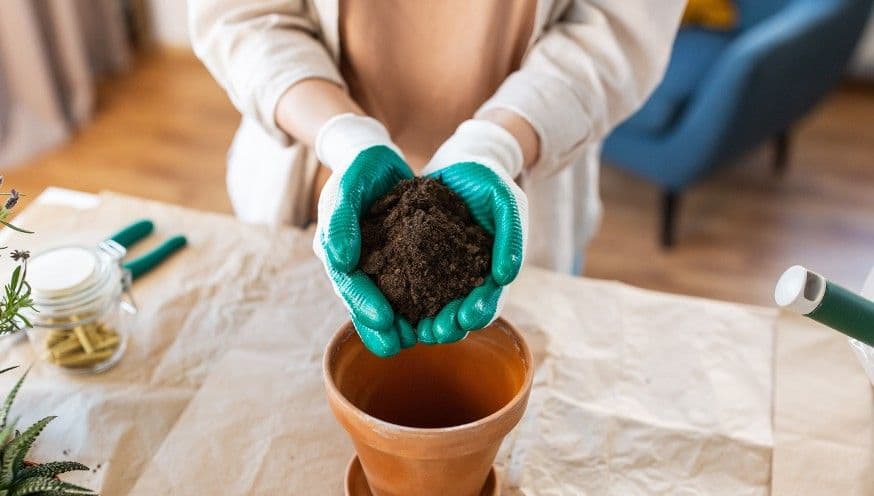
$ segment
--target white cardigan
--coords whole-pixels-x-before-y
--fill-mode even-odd
[[[529,121],[540,137],[540,157],[531,174],[519,180],[529,196],[531,233],[527,252],[530,263],[567,272],[599,223],[601,210],[598,188],[599,145],[610,129],[639,107],[659,81],[666,66],[685,0],[538,0],[531,40],[519,70],[510,75],[479,111],[496,106],[513,110]],[[278,127],[273,117],[277,101],[287,88],[305,78],[323,78],[345,86],[337,67],[340,52],[337,0],[189,0],[189,22],[194,49],[244,117],[229,153],[228,188],[233,205],[241,220],[260,223],[304,225],[308,219],[313,180],[317,166],[313,153],[298,144]]]

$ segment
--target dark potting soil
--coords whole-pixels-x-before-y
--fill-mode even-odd
[[[437,179],[416,178],[402,181],[386,195],[374,202],[361,220],[362,244],[360,268],[373,279],[396,311],[415,326],[420,319],[433,316],[451,300],[465,296],[475,287],[483,283],[484,277],[489,272],[493,238],[476,223],[461,198]]]

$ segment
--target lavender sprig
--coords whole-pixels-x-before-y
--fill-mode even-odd
[[[15,249],[9,254],[10,258],[18,264],[12,272],[10,280],[3,288],[3,294],[0,300],[0,335],[20,330],[22,326],[29,327],[30,323],[21,312],[34,308],[34,302],[31,296],[31,287],[26,279],[27,273],[27,261],[30,256],[30,252],[26,250]],[[15,189],[11,189],[8,193],[0,193],[9,197],[0,206],[0,223],[14,230],[25,233],[32,233],[8,222],[9,216],[18,203],[22,195]],[[3,183],[3,176],[0,176],[0,187]]]
[[[0,224],[16,231],[28,234],[32,234],[32,231],[29,231],[16,226],[8,221],[14,207],[18,204],[19,200],[22,195],[15,189],[11,189],[9,193],[4,193],[0,192],[0,196],[8,196],[7,200],[0,208]],[[2,176],[0,176],[0,186],[2,186],[3,180]]]
[[[18,191],[13,188],[10,192],[9,198],[7,200],[4,207],[5,209],[10,210],[14,208],[19,201],[20,195]]]

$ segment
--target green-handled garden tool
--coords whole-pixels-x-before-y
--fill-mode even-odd
[[[122,267],[128,270],[134,280],[152,270],[164,260],[187,244],[186,236],[176,235],[167,239],[150,251],[136,258],[122,263]],[[134,244],[151,234],[154,229],[154,223],[147,219],[141,219],[127,226],[114,234],[103,243],[122,255]]]
[[[819,274],[804,267],[797,265],[787,269],[778,281],[775,290],[775,300],[778,305],[817,321],[867,345],[874,346],[874,301],[868,299],[836,284]]]

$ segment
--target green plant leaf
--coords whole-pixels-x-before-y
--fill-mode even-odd
[[[18,421],[18,417],[8,425],[0,429],[0,449],[3,449],[14,437],[16,433],[15,429]]]
[[[10,277],[10,282],[3,287],[5,295],[0,301],[0,334],[10,333],[20,329],[23,325],[29,327],[30,323],[23,313],[24,309],[31,309],[35,311],[34,306],[34,302],[31,296],[31,287],[26,280],[27,274],[27,267],[26,263],[21,263],[13,272]]]
[[[13,270],[10,283],[9,286],[11,290],[13,290],[18,287],[18,282],[20,277],[21,269],[22,267],[19,265]]]
[[[38,494],[38,496],[96,496],[96,493],[92,492],[72,492],[69,490],[60,490],[58,491],[45,491]]]
[[[64,495],[87,495],[94,494],[93,491],[68,483],[56,479],[45,477],[33,477],[15,486],[12,490],[10,496],[23,496],[46,493]]]
[[[45,491],[56,490],[60,489],[60,481],[55,479],[49,478],[37,477],[24,482],[12,488],[11,496],[21,496],[38,493]]]
[[[18,227],[4,220],[0,220],[0,224],[1,224],[9,228],[22,233],[29,234],[33,234],[33,231],[26,230]]]
[[[8,444],[0,457],[0,485],[5,487],[13,481],[15,472],[22,468],[24,459],[26,455],[33,443],[48,423],[57,417],[50,416],[42,419],[36,422]]]
[[[60,481],[62,482],[64,494],[71,495],[69,494],[86,495],[90,495],[95,494],[93,490],[86,488],[68,482]]]
[[[17,394],[30,369],[29,367],[22,375],[7,395],[1,408],[0,409],[0,428],[6,427],[9,412]]]
[[[15,480],[18,481],[34,477],[47,477],[52,478],[59,474],[79,470],[88,471],[88,467],[80,463],[72,461],[60,461],[58,462],[51,462],[42,464],[27,466],[15,475]]]

